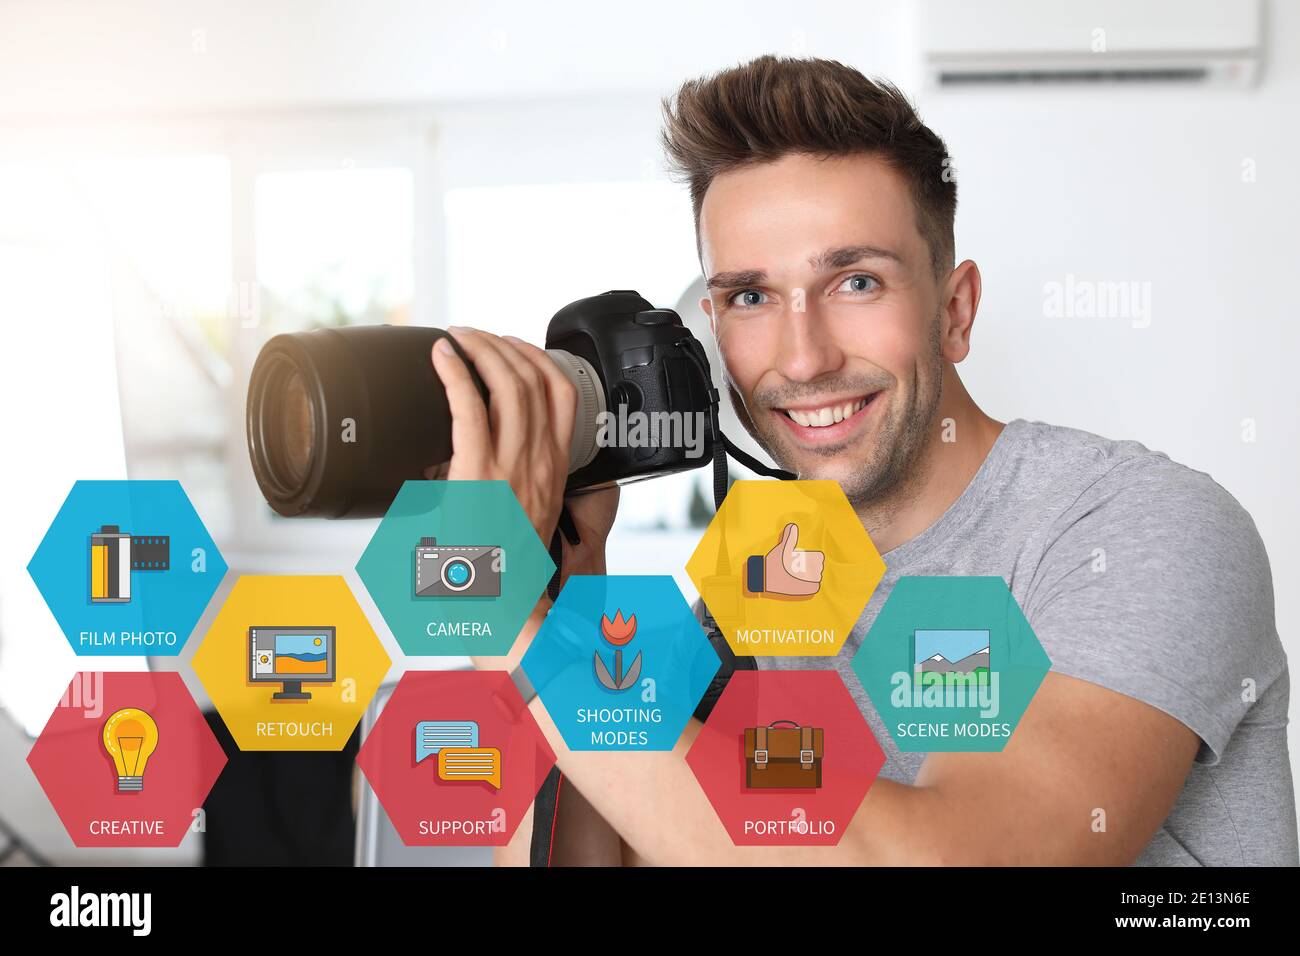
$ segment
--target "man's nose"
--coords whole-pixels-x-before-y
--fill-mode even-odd
[[[844,356],[834,339],[824,317],[815,306],[809,305],[801,311],[788,306],[780,320],[782,324],[776,370],[787,380],[804,382],[812,381],[825,374],[837,371],[843,364]]]

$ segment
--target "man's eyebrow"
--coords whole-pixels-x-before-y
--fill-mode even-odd
[[[809,263],[815,270],[824,271],[845,268],[863,259],[886,259],[902,264],[902,258],[899,254],[888,249],[867,244],[830,249],[809,258]]]
[[[706,280],[706,286],[710,289],[724,289],[739,288],[761,284],[767,277],[765,270],[757,269],[715,273]]]
[[[894,251],[869,244],[863,244],[830,249],[812,256],[808,260],[811,266],[818,271],[827,271],[848,267],[864,259],[884,259],[902,264],[902,257]],[[761,269],[717,272],[705,281],[708,289],[727,289],[742,288],[761,284],[767,277],[766,271]]]

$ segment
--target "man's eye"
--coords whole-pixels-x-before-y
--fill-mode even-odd
[[[737,304],[748,307],[754,307],[765,303],[766,299],[765,294],[758,290],[749,289],[733,294],[730,300],[732,304]]]
[[[841,285],[839,291],[858,293],[874,291],[878,287],[879,283],[874,277],[864,274],[857,274],[847,278]]]

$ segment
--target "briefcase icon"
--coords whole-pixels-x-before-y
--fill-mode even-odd
[[[823,729],[804,726],[790,720],[777,720],[768,725],[744,729],[745,786],[750,789],[817,789],[822,783]]]

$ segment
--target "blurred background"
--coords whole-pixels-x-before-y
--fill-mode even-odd
[[[688,194],[666,177],[657,141],[660,101],[684,79],[766,53],[831,57],[899,83],[949,146],[958,183],[957,256],[979,262],[986,285],[964,381],[993,417],[1039,419],[1139,441],[1214,476],[1253,514],[1273,562],[1279,631],[1294,662],[1300,629],[1297,415],[1295,274],[1300,150],[1300,6],[1275,0],[1104,0],[1056,5],[1025,0],[872,2],[445,3],[401,0],[0,0],[0,379],[6,452],[0,487],[0,815],[39,856],[58,862],[200,862],[204,849],[192,838],[177,851],[75,851],[24,760],[78,662],[25,571],[28,561],[75,478],[179,478],[232,569],[182,658],[151,664],[180,670],[200,703],[207,699],[185,663],[238,573],[344,572],[395,660],[398,650],[352,571],[374,523],[280,520],[263,503],[249,469],[242,419],[249,367],[263,341],[277,332],[356,323],[468,324],[541,342],[548,318],[568,301],[613,288],[633,288],[706,334]],[[695,593],[682,569],[712,511],[705,470],[626,488],[610,555],[611,572],[673,570],[688,597]],[[1083,284],[1133,292],[1090,316],[1056,308],[1060,292]],[[144,660],[104,660],[106,670],[146,667]]]

